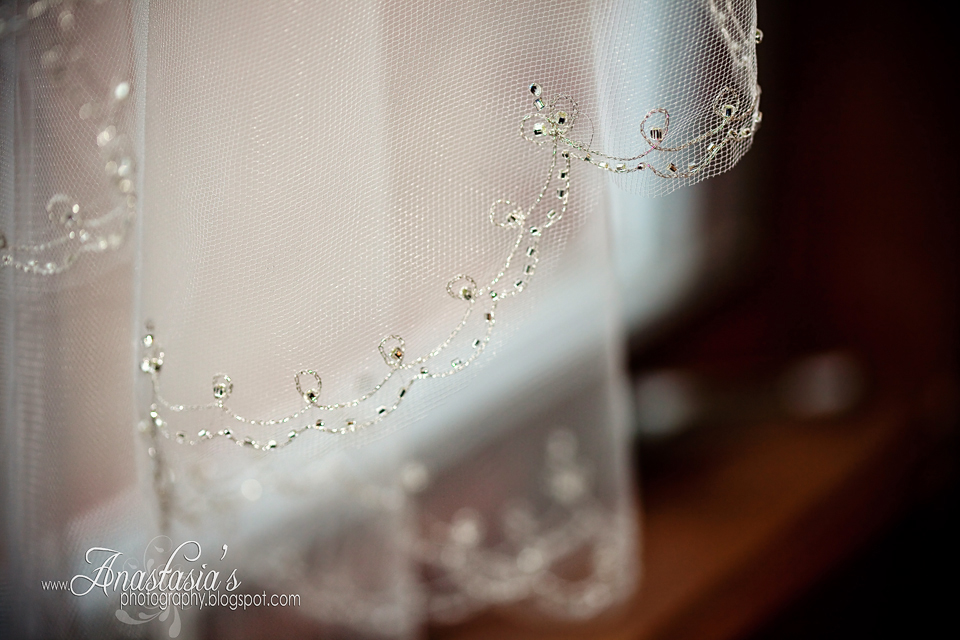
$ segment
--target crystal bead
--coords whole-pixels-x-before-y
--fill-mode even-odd
[[[668,166],[669,171],[676,173],[678,171],[678,167],[673,163],[670,163]]]
[[[221,433],[224,437],[231,438],[232,438],[233,433],[231,429],[227,428],[221,431]]]
[[[527,252],[526,252],[528,256],[532,257],[534,256],[536,252],[536,248],[532,246],[531,246],[527,248]]]
[[[570,157],[570,152],[567,150],[565,150],[561,152],[561,156],[566,159]]]
[[[550,220],[556,217],[557,213],[555,209],[550,209],[552,210],[548,211],[547,216]]]
[[[380,415],[382,415],[386,413],[387,412],[387,408],[384,406],[380,406],[379,408],[378,406],[377,413]]]
[[[407,391],[407,387],[403,387],[399,390],[398,397],[403,398],[405,395]]]
[[[288,439],[292,440],[293,439],[297,437],[298,433],[296,430],[291,430],[287,435]]]
[[[643,163],[641,163],[637,165],[636,169],[637,171],[641,171],[645,169],[646,165]]]
[[[319,374],[312,370],[301,370],[295,377],[295,385],[298,392],[308,403],[313,404],[318,400],[322,384]],[[316,387],[312,387],[305,390],[303,386],[308,376],[312,376],[316,383]]]
[[[755,30],[755,42],[756,44],[760,44],[762,42],[764,33],[759,28]]]
[[[205,430],[200,430],[198,433],[198,437],[202,439],[207,439],[210,435],[209,431]]]
[[[624,172],[626,169],[626,165],[622,163],[618,164],[617,164],[615,168],[616,172]]]
[[[46,206],[50,220],[69,227],[74,225],[78,220],[78,215],[81,207],[66,195],[62,194],[56,194],[50,198]]]
[[[457,368],[461,367],[463,365],[463,361],[458,358],[451,361],[451,366],[456,369]]]
[[[277,447],[277,443],[275,440],[271,440],[266,443],[265,448],[269,450],[273,450]]]
[[[561,169],[558,174],[558,176],[560,180],[564,180],[568,179],[569,173],[567,169]]]
[[[534,269],[533,265],[526,265],[524,271],[526,274],[530,274],[532,273]]]
[[[536,123],[533,128],[533,132],[535,136],[539,136],[544,134],[544,124],[542,123]]]
[[[472,344],[474,348],[478,348],[480,346],[481,342],[481,340],[479,339],[475,339]]]
[[[722,106],[721,110],[723,117],[728,118],[732,117],[736,112],[736,106],[731,104],[726,104]]]
[[[546,106],[542,99],[538,98],[539,99],[535,100],[534,104],[538,110],[543,110]]]
[[[560,200],[566,197],[568,192],[567,191],[567,190],[563,188],[559,188],[557,191],[557,196]]]
[[[427,368],[425,367],[421,367],[420,372],[421,375],[429,375],[429,372]]]
[[[608,169],[609,166],[607,162],[601,162],[597,165],[602,169]]]
[[[514,286],[518,289],[522,289],[524,284],[522,280],[517,280]]]
[[[539,97],[542,93],[542,89],[540,85],[536,83],[532,83],[529,88],[531,92],[534,96]]]
[[[116,135],[116,129],[112,124],[103,130],[98,134],[97,139],[98,146],[104,147],[113,140]]]
[[[582,159],[586,162],[592,162],[591,156],[589,155],[585,155]]]
[[[759,125],[762,121],[762,112],[759,111],[758,110],[754,116],[754,122]]]
[[[220,400],[224,399],[232,393],[233,387],[231,379],[226,374],[219,374],[213,378],[213,394],[215,399]]]
[[[46,11],[48,7],[47,2],[40,0],[29,5],[27,12],[27,16],[31,19],[35,19],[42,15]]]
[[[650,134],[649,136],[651,139],[659,141],[663,139],[664,135],[663,134],[663,130],[660,128],[654,128],[650,130]]]
[[[396,347],[391,353],[391,355],[395,360],[399,360],[402,359],[403,355],[403,351],[400,347]]]
[[[65,9],[60,15],[58,19],[58,23],[62,31],[69,31],[74,26],[75,20],[73,13]]]
[[[530,231],[531,235],[536,236],[540,236],[541,232],[539,228],[537,227],[531,227],[529,231]]]
[[[315,427],[320,429],[324,428],[325,424],[323,420],[322,419],[318,419],[315,423]]]
[[[176,435],[176,442],[179,444],[183,444],[186,439],[186,434],[182,432],[178,432]]]
[[[568,116],[567,112],[561,111],[556,114],[556,120],[559,125],[562,125],[566,123]]]
[[[485,318],[487,322],[491,322],[494,320],[494,316],[492,312],[488,312],[485,314]]]
[[[461,298],[465,300],[471,300],[473,297],[473,291],[469,288],[465,287],[461,289]]]
[[[130,87],[129,83],[124,81],[117,84],[114,90],[114,98],[119,101],[125,99],[129,95]]]

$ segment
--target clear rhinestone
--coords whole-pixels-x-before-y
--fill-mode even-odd
[[[213,378],[213,394],[216,400],[220,400],[229,396],[233,388],[232,382],[230,378],[224,374],[219,374]]]
[[[476,348],[477,348],[480,346],[481,342],[481,340],[479,339],[475,339],[473,343],[473,347]]]
[[[293,439],[297,437],[298,433],[296,430],[291,430],[287,435],[288,439]]]
[[[762,42],[764,33],[759,29],[755,29],[755,42],[756,44],[760,44]]]
[[[534,104],[538,110],[540,110],[544,109],[546,105],[545,104],[542,99],[538,98],[539,99],[535,100]]]
[[[377,409],[377,413],[380,415],[382,415],[386,413],[387,412],[387,408],[385,406],[381,406]]]
[[[398,346],[391,352],[391,356],[396,360],[399,360],[403,358],[403,350]]]
[[[273,450],[277,447],[277,443],[275,440],[271,440],[266,443],[265,448],[269,450]]]
[[[463,365],[463,361],[458,358],[451,361],[451,366],[456,369],[457,368],[461,367]]]
[[[529,231],[530,231],[531,235],[536,236],[540,236],[541,232],[539,228],[537,227],[531,227]]]
[[[547,218],[551,219],[555,218],[557,214],[556,210],[551,209],[547,214]]]
[[[615,170],[618,172],[624,172],[626,169],[626,165],[621,163],[616,165]]]
[[[531,92],[534,96],[539,97],[542,93],[542,89],[540,85],[536,83],[532,83],[529,88]]]
[[[561,169],[559,172],[558,176],[560,180],[565,180],[569,177],[569,173],[567,169]]]
[[[494,316],[492,312],[488,312],[485,314],[485,318],[487,322],[491,322],[494,320]]]
[[[534,125],[533,130],[534,135],[539,136],[544,134],[544,124],[542,123],[538,123]]]
[[[567,195],[567,190],[563,188],[559,188],[557,191],[557,196],[560,200],[561,199],[565,198]]]
[[[154,336],[151,334],[147,334],[142,338],[142,342],[145,347],[151,347],[154,343]]]
[[[319,374],[312,370],[301,370],[295,377],[295,385],[298,393],[309,403],[314,404],[319,397],[322,386],[321,380]],[[312,376],[317,386],[304,389],[308,380],[307,376]]]
[[[733,116],[736,112],[736,106],[731,104],[727,104],[722,106],[721,110],[725,118],[729,118]]]
[[[568,116],[566,112],[561,111],[556,114],[556,120],[558,124],[562,125],[566,123]]]
[[[673,163],[670,163],[668,166],[669,171],[676,173],[678,171],[678,167]]]
[[[650,138],[654,140],[658,140],[658,141],[663,139],[663,130],[660,128],[654,128],[650,130]]]

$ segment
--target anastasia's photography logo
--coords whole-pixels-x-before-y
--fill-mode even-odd
[[[219,557],[205,558],[199,541],[188,541],[175,545],[167,536],[158,536],[149,542],[140,558],[106,547],[90,547],[83,557],[89,569],[74,576],[68,583],[43,583],[44,588],[59,584],[78,597],[95,597],[99,595],[117,600],[116,618],[126,625],[140,625],[155,621],[167,624],[167,632],[170,638],[178,637],[181,630],[181,611],[193,608],[199,609],[219,607],[235,610],[256,607],[287,607],[300,605],[300,594],[251,593],[239,590],[243,584],[237,573],[237,569],[227,570],[224,564],[229,548],[225,543],[219,550]]]

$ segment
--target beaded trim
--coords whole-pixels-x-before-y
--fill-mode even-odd
[[[539,245],[544,233],[563,217],[570,199],[572,159],[580,159],[600,169],[620,174],[647,170],[664,179],[692,178],[704,170],[724,147],[750,138],[759,126],[759,90],[747,109],[742,108],[738,91],[727,86],[717,94],[712,107],[718,122],[707,132],[691,140],[672,146],[668,145],[670,113],[664,108],[652,108],[640,122],[640,130],[648,148],[631,157],[618,157],[598,151],[571,136],[580,112],[576,102],[569,96],[557,95],[547,103],[539,83],[529,85],[535,111],[522,117],[518,134],[529,142],[550,148],[550,161],[540,191],[523,206],[505,198],[494,201],[487,212],[491,223],[515,233],[515,241],[494,279],[482,285],[467,274],[457,274],[446,285],[447,293],[466,307],[460,321],[443,342],[427,353],[411,359],[400,335],[384,336],[377,348],[388,370],[378,384],[357,398],[331,403],[321,403],[321,377],[315,370],[303,370],[294,375],[294,385],[304,404],[294,413],[277,418],[257,419],[238,415],[226,403],[235,386],[226,373],[215,374],[212,385],[213,400],[208,404],[184,405],[169,401],[161,394],[160,373],[165,357],[149,322],[144,337],[141,370],[151,378],[152,396],[148,417],[140,423],[142,432],[161,435],[180,444],[195,445],[220,437],[235,441],[238,445],[266,451],[286,447],[308,429],[341,436],[367,428],[395,412],[415,382],[454,375],[471,364],[485,351],[495,325],[496,309],[500,302],[523,291],[534,277],[539,257]],[[177,413],[219,411],[238,424],[256,427],[293,426],[284,436],[262,439],[234,433],[234,429],[200,430],[194,437],[181,430],[171,430],[169,423]],[[472,352],[437,366],[440,356],[450,350],[474,313],[484,313],[485,329],[472,343]],[[363,420],[350,418],[332,425],[319,416],[324,412],[362,406],[376,396],[383,403]],[[648,159],[653,154],[671,154],[702,144],[705,148],[698,160],[681,171],[672,161],[661,167]],[[385,385],[399,375],[401,382],[393,395],[386,395]],[[647,122],[653,117],[662,117],[662,125],[647,130]]]
[[[107,213],[90,210],[68,194],[58,193],[48,199],[45,209],[50,221],[59,228],[60,234],[50,240],[38,243],[12,243],[0,228],[0,267],[10,267],[23,272],[46,276],[61,274],[73,266],[81,255],[115,250],[122,246],[134,222],[137,207],[135,164],[129,136],[120,130],[121,116],[131,101],[132,89],[130,81],[120,81],[111,88],[100,85],[85,66],[81,47],[73,42],[77,21],[75,3],[66,1],[40,0],[29,5],[25,14],[0,19],[0,41],[20,35],[43,19],[52,22],[51,32],[56,34],[49,43],[44,43],[39,63],[53,83],[59,84],[75,98],[77,113],[80,120],[97,122],[96,148],[99,152],[110,188],[113,206]]]

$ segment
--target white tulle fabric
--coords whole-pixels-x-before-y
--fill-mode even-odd
[[[187,610],[137,627],[117,620],[117,603],[37,591],[35,583],[74,576],[93,545],[139,553],[156,534],[230,550],[229,558],[250,589],[302,595],[297,612],[331,636],[414,638],[428,621],[455,622],[491,606],[529,617],[592,618],[630,594],[637,580],[635,506],[629,470],[628,408],[619,358],[623,328],[608,222],[631,193],[664,194],[730,168],[745,151],[758,123],[753,0],[525,2],[443,1],[85,2],[4,3],[0,48],[0,233],[0,352],[4,465],[5,608],[12,633],[29,637],[100,637],[157,633],[193,637],[210,628],[202,612]]]

